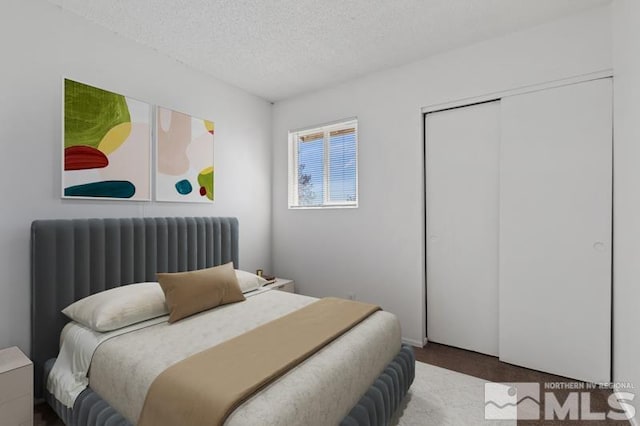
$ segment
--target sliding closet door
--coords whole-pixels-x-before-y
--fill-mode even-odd
[[[497,282],[498,230],[498,196],[499,118],[500,106],[498,101],[427,114],[425,119],[426,215],[427,239],[426,243],[427,305],[427,340],[497,356],[498,344],[498,286]]]
[[[605,382],[610,380],[612,184],[612,128],[611,79],[601,79],[502,99],[502,122],[500,170],[500,260],[499,264],[500,298],[500,359],[507,362],[586,381]]]

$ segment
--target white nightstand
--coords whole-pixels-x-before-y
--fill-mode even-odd
[[[280,278],[276,278],[276,281],[273,283],[265,285],[264,287],[287,292],[291,293],[295,293],[295,284],[293,280],[286,279]]]
[[[33,363],[16,347],[12,347],[6,349],[0,350],[0,417],[2,426],[31,426],[33,423]]]

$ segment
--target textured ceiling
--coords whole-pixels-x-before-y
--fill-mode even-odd
[[[598,5],[609,4],[612,0],[109,0],[48,0],[53,3],[139,43],[150,47],[191,67],[209,74],[268,100],[275,101],[320,88],[372,72],[418,60],[442,51],[505,34],[575,13]]]

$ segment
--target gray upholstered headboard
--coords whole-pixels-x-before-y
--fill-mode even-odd
[[[31,238],[32,333],[31,340],[31,357],[34,363],[35,396],[39,398],[42,394],[43,367],[46,360],[58,356],[60,331],[69,320],[60,312],[63,308],[75,301],[94,293],[107,289],[136,282],[155,281],[157,272],[177,272],[214,266],[232,261],[238,268],[238,235],[239,227],[237,218],[198,217],[194,218],[137,218],[113,219],[37,220],[32,223]]]

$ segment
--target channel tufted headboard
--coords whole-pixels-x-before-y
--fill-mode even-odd
[[[137,282],[156,281],[156,272],[175,272],[205,268],[233,261],[234,267],[238,268],[238,254],[239,226],[237,218],[197,217],[164,218],[75,219],[71,220],[38,220],[33,222],[31,228],[31,268],[32,314],[31,356],[34,366],[35,398],[41,398],[43,388],[43,367],[46,360],[58,356],[60,331],[69,320],[60,311],[73,302],[94,293],[107,289]]]

